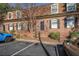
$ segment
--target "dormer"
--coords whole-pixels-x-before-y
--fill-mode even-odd
[[[22,17],[22,12],[18,10],[17,12],[16,10],[16,17],[17,19]]]
[[[8,18],[9,20],[13,19],[13,12],[8,12]]]

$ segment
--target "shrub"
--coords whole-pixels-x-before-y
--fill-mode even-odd
[[[70,32],[70,36],[73,37],[79,37],[79,32]]]
[[[9,33],[6,31],[2,31],[2,33]]]
[[[58,32],[53,32],[49,34],[49,36],[51,39],[58,40],[60,39],[60,33]]]
[[[20,38],[20,34],[16,34],[16,36],[15,37],[19,39]]]
[[[14,35],[15,33],[15,31],[13,30],[9,32]]]

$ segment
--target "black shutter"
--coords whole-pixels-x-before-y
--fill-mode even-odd
[[[67,19],[65,17],[64,22],[64,27],[67,28]]]
[[[60,28],[60,20],[58,18],[57,23],[58,28]]]
[[[79,18],[75,17],[75,23],[74,24],[76,28],[78,24],[78,19]]]
[[[18,23],[16,23],[16,30],[18,30]]]
[[[13,28],[13,32],[14,30],[14,23],[12,24]]]
[[[51,29],[51,20],[49,20],[49,29]]]

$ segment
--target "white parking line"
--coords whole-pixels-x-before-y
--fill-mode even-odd
[[[34,44],[31,44],[24,48],[12,54],[11,56],[13,56],[21,52],[30,47],[34,45],[36,43],[32,43]]]
[[[59,56],[59,54],[57,46],[56,47],[57,56]]]

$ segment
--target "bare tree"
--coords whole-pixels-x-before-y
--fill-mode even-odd
[[[28,7],[29,12],[28,13],[28,19],[29,17],[28,24],[28,31],[33,33],[34,37],[37,38],[37,31],[36,18],[36,14],[37,10],[36,12],[35,7],[37,8],[39,7],[36,7],[36,3],[29,3],[27,9]]]

